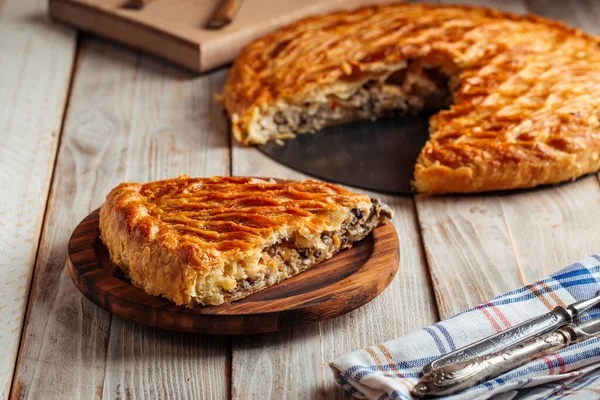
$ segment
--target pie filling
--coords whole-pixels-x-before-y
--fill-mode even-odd
[[[351,210],[350,217],[336,231],[324,232],[316,239],[308,240],[297,233],[288,238],[284,238],[260,251],[257,257],[248,260],[244,263],[236,262],[225,267],[219,276],[213,276],[199,282],[197,289],[197,301],[206,304],[218,304],[226,300],[232,301],[269,287],[310,268],[330,258],[342,249],[351,247],[353,243],[365,238],[375,227],[391,218],[392,214],[391,209],[386,205],[372,198],[372,204],[367,213],[359,209]],[[209,287],[213,289],[207,293],[205,289]],[[219,292],[214,291],[215,286],[219,288]]]
[[[270,113],[260,118],[258,129],[253,129],[254,133],[266,140],[289,136],[294,133],[312,132],[327,126],[354,121],[400,116],[428,109],[435,110],[447,107],[451,104],[452,99],[447,77],[439,68],[425,68],[419,61],[412,61],[404,68],[394,72],[381,79],[368,80],[353,93],[345,98],[332,94],[327,96],[327,101],[315,101],[302,104],[288,104],[283,108],[273,108]]]

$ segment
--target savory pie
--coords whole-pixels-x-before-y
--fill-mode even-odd
[[[248,45],[233,65],[224,89],[223,101],[231,120],[235,138],[246,144],[259,144],[317,130],[328,125],[443,108],[430,119],[430,139],[423,148],[416,165],[414,187],[425,193],[470,192],[523,188],[569,180],[600,169],[600,39],[558,22],[531,15],[519,16],[486,8],[416,4],[396,4],[369,7],[308,18],[289,26]]]
[[[391,208],[377,200],[350,192],[338,186],[312,180],[301,182],[267,180],[237,177],[192,178],[183,175],[175,179],[146,183],[123,183],[110,192],[100,210],[100,230],[102,240],[108,249],[111,261],[120,267],[134,284],[152,295],[162,295],[179,305],[216,304],[245,297],[295,275],[331,257],[339,251],[364,238],[375,227],[388,221],[392,214]]]

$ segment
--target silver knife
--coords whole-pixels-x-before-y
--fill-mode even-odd
[[[541,356],[555,352],[574,343],[600,336],[600,317],[590,320],[577,326],[573,325],[567,325],[560,328],[555,331],[536,336],[504,350],[468,360],[446,365],[426,373],[412,390],[412,395],[418,397],[451,395],[503,374]]]
[[[596,296],[587,300],[576,302],[566,307],[558,306],[553,309],[553,311],[526,321],[520,324],[495,334],[446,354],[427,364],[423,369],[424,374],[445,365],[458,362],[485,355],[492,352],[496,352],[525,340],[533,336],[552,331],[559,327],[574,321],[572,320],[583,312],[600,303],[600,296],[598,293]]]

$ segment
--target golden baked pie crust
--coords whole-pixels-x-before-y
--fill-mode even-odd
[[[450,77],[454,105],[433,116],[430,122],[430,139],[422,150],[415,168],[415,188],[425,193],[472,192],[524,188],[566,181],[600,169],[600,44],[597,38],[558,22],[531,15],[519,16],[486,8],[463,6],[437,6],[422,4],[397,4],[370,7],[308,18],[282,29],[247,46],[233,65],[224,89],[223,102],[231,119],[235,137],[246,144],[262,142],[266,139],[253,133],[253,126],[267,110],[287,104],[298,104],[330,92],[334,86],[352,88],[353,82],[396,69],[408,60],[416,60],[441,69]]]
[[[100,230],[102,240],[108,249],[111,261],[124,270],[134,284],[152,295],[163,295],[179,305],[216,304],[244,297],[296,274],[331,256],[340,249],[351,246],[351,240],[359,240],[376,225],[387,220],[390,215],[367,215],[375,210],[374,201],[367,196],[355,194],[335,185],[311,180],[300,182],[264,180],[254,178],[232,177],[192,178],[183,175],[175,179],[146,183],[123,183],[110,192],[100,210]],[[364,226],[347,244],[341,234],[348,232],[350,221]],[[300,263],[296,266],[282,265],[286,261]],[[307,259],[309,251],[313,252],[314,259]],[[296,253],[296,248],[303,252],[303,258]]]

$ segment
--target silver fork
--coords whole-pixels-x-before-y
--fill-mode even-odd
[[[495,334],[446,354],[427,364],[423,369],[423,374],[446,365],[478,357],[507,348],[530,338],[533,336],[552,331],[562,326],[572,322],[572,320],[583,312],[600,303],[600,294],[597,293],[595,297],[574,303],[566,307],[559,306],[555,307],[552,311],[541,316],[535,317],[520,324]]]

